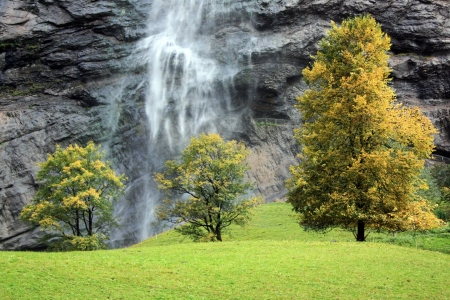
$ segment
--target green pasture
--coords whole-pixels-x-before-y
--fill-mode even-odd
[[[318,299],[449,299],[450,256],[444,253],[419,249],[420,243],[403,247],[379,241],[392,238],[381,234],[373,234],[373,242],[361,243],[353,242],[353,236],[347,232],[336,230],[326,234],[303,232],[296,223],[288,204],[274,203],[261,206],[256,212],[252,223],[245,229],[234,227],[221,243],[194,243],[169,231],[129,248],[103,251],[51,253],[0,251],[0,299]],[[437,239],[448,246],[449,240],[443,232],[434,234]],[[398,235],[397,239],[405,238]]]

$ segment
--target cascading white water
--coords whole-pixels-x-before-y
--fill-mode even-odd
[[[148,65],[148,87],[146,93],[145,111],[148,119],[150,130],[150,143],[154,143],[158,140],[158,136],[163,136],[171,149],[178,148],[186,143],[186,139],[201,132],[208,125],[207,131],[215,131],[214,121],[224,104],[229,100],[216,92],[215,84],[224,78],[218,78],[220,68],[214,60],[210,58],[210,41],[201,35],[202,26],[214,23],[216,1],[198,0],[155,0],[152,6],[149,27],[153,33],[138,44],[138,51],[142,54],[142,58]],[[234,74],[226,74],[230,76]]]
[[[124,239],[128,230],[133,233],[135,239],[142,240],[156,233],[152,225],[154,218],[154,210],[161,197],[152,178],[152,173],[160,170],[166,159],[175,157],[188,143],[190,138],[204,132],[218,132],[220,121],[231,131],[234,121],[229,121],[230,96],[228,92],[234,76],[239,70],[237,57],[247,50],[237,47],[235,41],[228,41],[222,46],[229,49],[219,49],[221,59],[217,59],[217,48],[214,52],[211,36],[214,26],[230,17],[230,11],[239,11],[240,6],[253,1],[219,0],[153,0],[151,5],[148,26],[148,36],[138,42],[134,58],[137,65],[146,67],[147,72],[138,87],[144,87],[145,103],[145,112],[148,123],[148,145],[149,151],[147,161],[142,163],[149,165],[148,174],[135,181],[130,189],[136,190],[131,197],[143,197],[134,203],[132,210],[124,205],[116,207],[117,215],[122,217],[130,228],[115,234],[113,240],[119,241]],[[237,37],[241,46],[246,44],[241,42],[241,37]],[[250,34],[247,38],[251,41]],[[134,222],[139,224],[129,225]]]

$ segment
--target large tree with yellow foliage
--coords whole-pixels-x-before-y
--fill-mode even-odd
[[[161,220],[180,226],[175,227],[176,231],[191,238],[196,241],[222,241],[224,230],[233,223],[240,225],[246,224],[250,216],[250,209],[262,202],[260,198],[245,198],[252,186],[245,178],[245,173],[249,167],[245,161],[249,153],[244,144],[233,141],[226,142],[217,134],[203,134],[198,137],[193,137],[188,145],[177,159],[165,162],[166,171],[155,174],[155,179],[159,184],[159,188],[167,192],[167,197],[157,209],[157,217]]]
[[[116,220],[113,216],[113,201],[123,194],[125,176],[117,176],[110,166],[108,162],[102,161],[104,154],[92,141],[85,148],[77,145],[70,145],[64,149],[58,145],[54,154],[48,155],[48,159],[42,163],[36,177],[39,183],[39,188],[31,204],[25,206],[21,213],[21,219],[41,226],[41,229],[48,233],[47,240],[52,241],[51,245],[64,250],[91,250],[105,247],[104,241],[108,238],[109,229],[118,225]]]
[[[297,106],[304,121],[301,127],[295,131],[295,137],[303,147],[299,165],[291,167],[292,179],[287,183],[290,190],[288,201],[300,215],[301,225],[312,230],[324,230],[335,227],[342,227],[353,232],[357,241],[364,241],[367,235],[367,229],[398,231],[411,229],[420,230],[438,226],[439,222],[432,213],[432,207],[416,192],[427,185],[418,178],[426,160],[434,149],[433,141],[436,130],[430,121],[416,108],[408,108],[395,103],[395,93],[388,84],[390,71],[387,52],[390,48],[390,39],[381,29],[380,25],[369,15],[344,20],[340,26],[332,22],[332,27],[320,42],[320,49],[314,57],[313,65],[303,70],[304,79],[310,88],[298,100]]]

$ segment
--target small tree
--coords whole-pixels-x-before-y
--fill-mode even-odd
[[[441,200],[436,202],[440,205],[435,211],[438,217],[442,219],[447,222],[450,221],[450,165],[448,164],[440,163],[431,168],[431,173],[435,179],[436,183],[440,190],[441,194]]]
[[[42,230],[48,231],[47,240],[51,246],[64,250],[91,250],[105,247],[104,241],[108,238],[109,228],[118,226],[117,220],[112,215],[113,209],[112,202],[123,194],[125,176],[117,176],[111,168],[109,163],[101,160],[104,155],[92,141],[84,148],[77,145],[70,145],[64,150],[58,145],[54,154],[48,156],[48,160],[38,165],[42,168],[37,172],[37,179],[41,184],[31,204],[25,206],[21,213],[21,219],[41,226]]]
[[[293,177],[288,183],[290,190],[288,201],[301,216],[301,224],[309,229],[322,230],[338,226],[351,230],[357,241],[365,241],[367,228],[392,230],[425,229],[438,226],[439,221],[431,216],[429,204],[418,193],[418,189],[427,187],[419,177],[425,159],[432,153],[434,135],[437,131],[428,119],[416,108],[406,108],[394,103],[395,99],[394,91],[388,86],[390,69],[387,62],[390,39],[371,16],[363,16],[345,20],[340,27],[333,23],[331,29],[319,44],[321,49],[314,58],[314,65],[303,70],[304,79],[310,87],[298,100],[298,107],[305,121],[301,128],[296,131],[296,137],[303,147],[300,165],[290,169]],[[420,217],[421,211],[427,216]]]
[[[258,198],[244,199],[243,196],[251,189],[252,185],[244,180],[245,172],[250,167],[244,162],[249,152],[242,143],[236,143],[236,141],[224,142],[218,134],[203,134],[199,137],[193,137],[178,159],[167,161],[165,165],[166,169],[164,173],[155,174],[155,179],[159,184],[159,188],[166,191],[169,197],[157,208],[157,216],[159,220],[167,221],[173,224],[183,224],[175,229],[178,233],[189,236],[194,240],[222,241],[222,232],[233,223],[243,226],[249,219],[249,209],[257,205],[262,201]]]

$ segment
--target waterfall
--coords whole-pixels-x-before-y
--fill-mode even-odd
[[[145,111],[149,122],[150,134],[150,143],[156,143],[161,136],[166,142],[171,150],[179,151],[181,146],[185,146],[189,138],[205,131],[212,132],[217,131],[215,120],[229,108],[229,96],[224,91],[224,84],[230,81],[237,71],[236,67],[228,65],[221,65],[212,58],[210,37],[206,34],[208,30],[215,26],[216,19],[224,16],[233,1],[195,0],[155,0],[153,3],[148,27],[152,33],[137,45],[142,61],[146,62],[148,67]]]
[[[164,162],[177,156],[189,142],[190,138],[204,132],[221,132],[221,128],[233,129],[233,124],[237,124],[238,114],[232,110],[230,92],[233,88],[233,78],[239,71],[239,62],[245,55],[247,46],[242,40],[253,41],[249,33],[247,37],[235,36],[227,40],[218,50],[212,42],[212,35],[220,28],[220,24],[231,18],[236,22],[247,22],[246,15],[236,14],[242,7],[253,1],[247,0],[240,1],[232,0],[152,0],[148,23],[148,35],[137,43],[133,59],[138,68],[145,69],[145,73],[137,87],[142,88],[145,99],[145,115],[147,122],[146,126],[148,134],[148,154],[144,161],[137,163],[138,167],[148,168],[147,174],[136,180],[127,189],[134,191],[127,198],[137,198],[131,206],[127,202],[119,204],[116,208],[116,214],[122,218],[125,227],[112,235],[113,244],[121,246],[115,242],[129,238],[131,231],[135,240],[142,240],[162,230],[154,226],[154,211],[162,196],[157,189],[152,177],[154,171],[161,171]]]
[[[148,65],[147,79],[148,83],[146,94],[145,111],[148,119],[150,131],[150,143],[158,142],[158,136],[162,136],[167,142],[171,150],[180,144],[184,144],[185,139],[200,132],[202,127],[214,120],[218,111],[215,109],[220,102],[214,88],[214,80],[217,76],[218,68],[215,62],[208,57],[210,45],[207,40],[202,39],[199,32],[203,19],[205,1],[185,0],[173,0],[171,1],[154,1],[151,14],[149,28],[158,28],[159,30],[142,41],[138,45],[138,51],[142,53],[142,58]],[[215,130],[213,123],[209,130]]]

